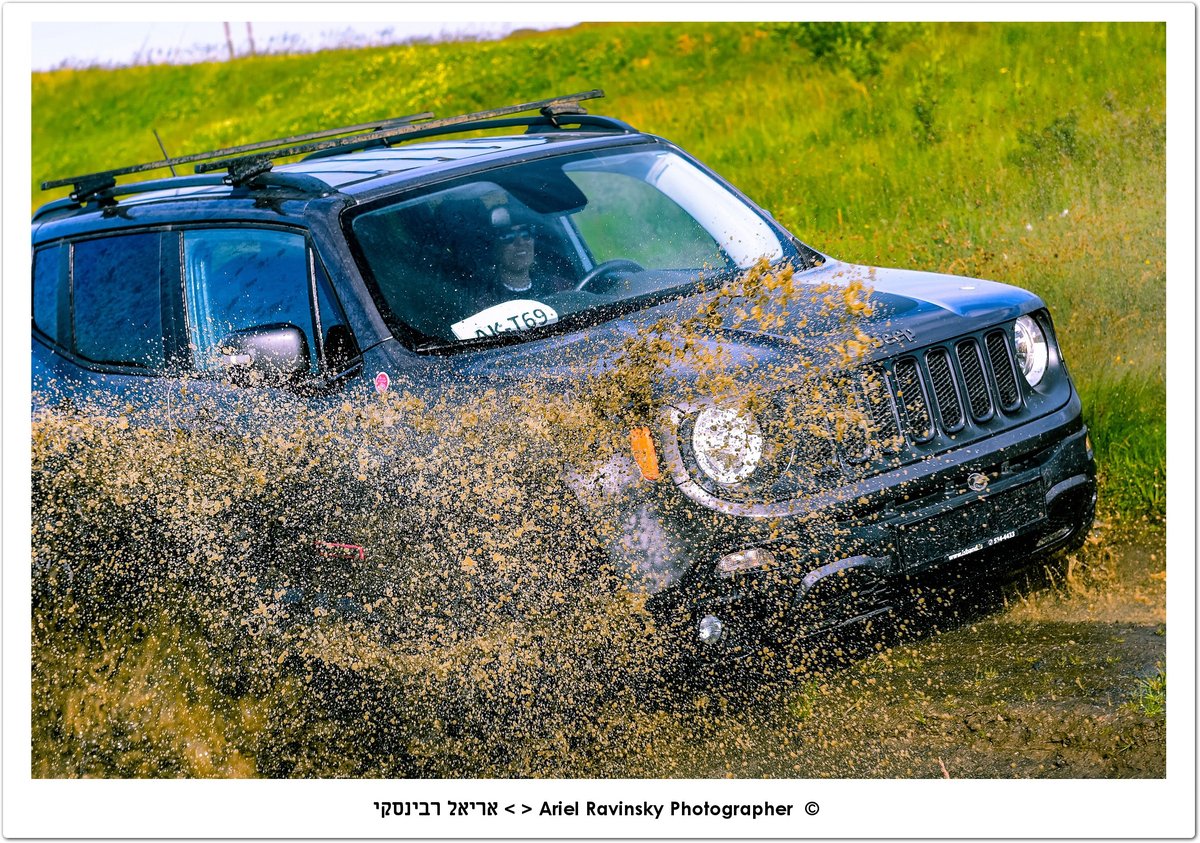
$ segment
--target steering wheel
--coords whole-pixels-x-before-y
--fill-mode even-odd
[[[597,279],[606,278],[617,273],[634,273],[644,271],[644,267],[632,260],[624,259],[612,259],[600,263],[582,277],[573,289],[577,291],[583,291]]]

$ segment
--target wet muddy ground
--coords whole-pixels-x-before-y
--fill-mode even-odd
[[[466,735],[435,718],[411,738],[399,761],[390,761],[368,746],[341,740],[349,725],[313,706],[314,685],[287,680],[259,694],[230,693],[210,670],[222,657],[166,622],[135,641],[61,654],[50,695],[35,707],[34,776],[372,777],[400,771],[419,776],[737,778],[1024,777],[1161,777],[1165,775],[1165,535],[1158,527],[1120,534],[1100,526],[1079,554],[1056,557],[1049,573],[966,600],[929,598],[934,611],[904,633],[876,637],[868,644],[833,644],[817,658],[781,670],[773,681],[763,681],[755,668],[687,686],[676,681],[642,695],[541,713],[549,724],[529,731],[511,713],[488,721],[478,735]],[[393,701],[368,713],[406,717]],[[333,692],[342,699],[352,685]]]
[[[929,598],[936,609],[905,634],[829,652],[764,682],[754,669],[686,687],[677,683],[634,698],[576,704],[572,711],[549,712],[550,726],[530,730],[511,717],[493,720],[474,738],[434,719],[428,734],[405,747],[406,773],[434,777],[870,777],[1163,777],[1165,770],[1165,535],[1157,528],[1119,534],[1100,526],[1081,553],[1057,557],[1048,578],[996,588],[970,600]],[[59,676],[58,700],[35,718],[34,776],[376,776],[392,770],[376,751],[342,742],[348,726],[313,709],[313,686],[276,685],[266,694],[233,695],[205,671],[214,654],[184,635],[151,631],[135,644],[62,661],[75,667]],[[369,712],[412,718],[393,703]]]
[[[1000,605],[968,606],[961,626],[896,644],[844,667],[830,669],[764,694],[745,707],[724,707],[710,699],[702,702],[710,711],[702,742],[689,730],[690,746],[660,746],[629,774],[755,777],[1063,777],[1161,777],[1165,775],[1165,718],[1146,698],[1148,688],[1165,687],[1165,551],[1161,529],[1108,537],[1102,525],[1082,553],[1061,560],[1051,585],[1002,589],[990,596]]]

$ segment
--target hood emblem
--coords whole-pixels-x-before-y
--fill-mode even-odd
[[[978,473],[972,473],[968,479],[968,484],[969,489],[975,492],[983,492],[987,487],[988,483],[988,479],[985,475]]]
[[[916,333],[910,329],[901,329],[894,332],[886,333],[881,333],[873,338],[875,347],[882,347],[885,345],[909,342],[914,342],[916,339]]]

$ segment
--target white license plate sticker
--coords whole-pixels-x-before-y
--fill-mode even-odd
[[[496,304],[450,326],[455,337],[460,340],[465,340],[495,336],[507,332],[528,330],[557,322],[559,317],[556,311],[548,305],[535,300],[517,299]]]
[[[1017,535],[1017,530],[1011,530],[1003,534],[991,538],[954,553],[949,554],[948,560],[952,561],[972,554],[1013,538]]]

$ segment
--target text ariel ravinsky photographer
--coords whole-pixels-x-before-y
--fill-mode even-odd
[[[727,820],[736,817],[748,817],[753,819],[772,816],[790,816],[794,806],[790,804],[752,803],[722,803],[706,802],[692,803],[673,801],[669,803],[669,817],[719,817]],[[605,803],[589,801],[576,802],[543,802],[539,814],[546,816],[645,816],[659,819],[667,807],[666,803],[652,803],[647,801],[628,803],[621,801],[614,803]]]

